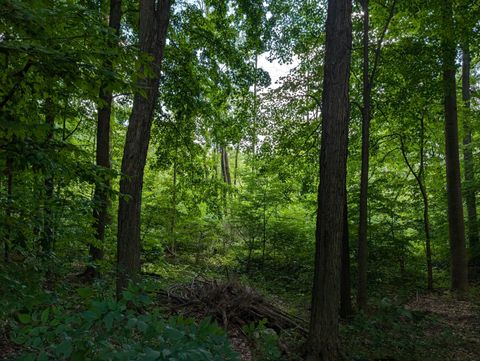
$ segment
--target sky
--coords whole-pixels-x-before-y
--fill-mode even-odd
[[[267,59],[270,53],[262,53],[258,58],[258,67],[263,69],[269,73],[271,78],[271,84],[269,88],[272,89],[279,87],[282,84],[277,84],[281,77],[288,75],[289,71],[299,63],[295,61],[291,64],[280,64],[276,59],[271,62]]]

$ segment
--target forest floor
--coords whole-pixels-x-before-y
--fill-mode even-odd
[[[373,361],[476,361],[480,360],[480,308],[477,302],[479,297],[473,297],[468,300],[458,300],[447,292],[436,292],[417,296],[401,306],[395,306],[387,303],[379,307],[367,316],[357,315],[348,324],[344,324],[342,328],[343,341],[341,346],[345,351],[344,360]]]
[[[463,301],[455,299],[447,294],[428,294],[417,297],[406,304],[405,307],[410,310],[424,313],[436,316],[437,323],[430,328],[425,330],[425,334],[427,338],[439,333],[449,330],[454,338],[458,340],[457,347],[449,350],[438,350],[441,352],[448,352],[451,356],[453,360],[480,360],[480,307],[470,301]]]
[[[373,300],[371,312],[367,314],[358,313],[350,320],[341,324],[341,347],[343,360],[354,361],[480,361],[480,288],[472,286],[472,292],[466,300],[459,300],[447,291],[439,291],[415,296],[405,303],[399,304],[387,299]],[[269,342],[259,345],[255,335],[259,329],[248,330],[238,325],[256,325],[270,310],[279,309],[273,314],[282,319],[282,309],[307,320],[307,307],[302,307],[305,296],[300,296],[296,303],[294,299],[286,301],[275,292],[254,286],[248,279],[240,279],[232,290],[229,283],[208,283],[192,276],[184,269],[177,275],[153,276],[151,281],[158,282],[158,286],[165,287],[182,302],[182,297],[192,300],[192,294],[199,292],[192,310],[185,308],[186,316],[194,317],[199,315],[204,317],[206,311],[210,316],[213,311],[220,314],[217,318],[225,323],[224,308],[227,312],[229,324],[235,323],[236,327],[228,328],[232,346],[240,355],[241,361],[254,361],[301,360],[301,351],[304,340],[304,335],[293,331],[281,336],[278,343],[284,355],[281,359],[262,356],[273,343]],[[22,350],[11,342],[6,328],[0,327],[0,360],[15,360],[14,355]],[[72,294],[76,294],[75,289],[84,286],[69,279],[61,279],[61,286]],[[251,308],[262,316],[252,318],[248,317]],[[230,288],[231,297],[225,297],[225,287]],[[211,280],[216,279],[218,275],[211,274]],[[158,306],[166,304],[163,298]],[[204,299],[208,307],[202,307]],[[242,299],[245,308],[240,307]],[[241,285],[243,289],[234,288]],[[252,290],[259,290],[258,294]],[[185,284],[191,285],[185,288]]]

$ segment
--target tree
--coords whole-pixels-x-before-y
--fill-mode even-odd
[[[424,113],[420,117],[420,149],[419,153],[420,163],[420,167],[418,171],[415,171],[409,160],[407,155],[403,138],[400,136],[400,144],[402,155],[407,166],[417,182],[422,197],[423,205],[423,222],[425,237],[425,246],[427,270],[427,289],[431,291],[433,290],[433,275],[432,262],[431,239],[430,232],[429,209],[429,203],[427,190],[425,182],[425,134]]]
[[[161,67],[164,51],[170,14],[170,0],[140,0],[139,30],[139,41],[141,57],[148,60],[139,70],[138,90],[134,97],[133,107],[128,126],[121,169],[123,177],[120,182],[120,194],[118,216],[117,247],[117,297],[121,296],[122,291],[127,287],[129,280],[134,279],[140,271],[140,255],[141,249],[140,238],[141,199],[143,183],[143,176],[150,136],[153,114],[158,96]]]
[[[110,127],[112,104],[112,98],[113,100],[111,81],[103,80],[100,85],[99,96],[99,102],[97,106],[97,123],[96,146],[96,162],[97,166],[107,169],[111,169],[110,160]],[[95,234],[97,244],[90,244],[89,253],[93,261],[104,259],[102,246],[105,238],[105,229],[108,221],[109,193],[110,182],[109,175],[104,173],[104,177],[96,181],[93,199],[93,211]],[[119,34],[121,19],[121,0],[110,0],[109,26],[112,30],[115,37]],[[113,72],[113,63],[110,57],[105,62],[104,68]],[[89,267],[88,271],[95,273],[96,271],[93,267]],[[109,40],[109,45],[113,47],[115,41]]]
[[[371,112],[372,92],[373,85],[377,71],[381,53],[383,41],[390,22],[394,14],[396,0],[392,3],[388,17],[375,49],[375,56],[372,69],[370,69],[370,55],[369,57],[370,39],[369,34],[370,30],[369,7],[369,0],[361,0],[363,13],[363,86],[361,114],[362,116],[362,137],[361,170],[359,212],[358,265],[358,281],[357,304],[360,309],[365,309],[367,305],[367,280],[368,246],[367,224],[368,214],[368,189],[369,167],[370,139],[370,124],[372,116]]]
[[[468,224],[468,236],[471,260],[471,264],[478,265],[479,251],[479,232],[477,216],[476,194],[474,186],[474,171],[471,117],[471,93],[470,86],[471,64],[471,58],[468,40],[465,40],[462,49],[462,97],[464,109],[463,129],[464,133],[463,144],[464,145],[463,152],[465,191]]]
[[[452,289],[461,293],[465,292],[468,287],[468,267],[465,243],[465,236],[461,188],[458,140],[457,103],[456,92],[456,68],[455,64],[456,50],[455,32],[453,20],[453,6],[451,0],[442,0],[441,21],[442,26],[441,33],[442,60],[445,122],[445,146],[446,168],[447,188],[449,235],[451,255],[451,285]]]
[[[315,267],[309,332],[306,345],[306,361],[326,361],[335,360],[338,352],[338,315],[340,295],[340,276],[341,248],[344,226],[346,167],[349,109],[349,83],[352,37],[351,13],[352,5],[350,0],[331,0],[328,4],[326,31],[326,40],[322,105],[322,128],[320,158],[320,179],[318,191],[318,203],[316,233]]]

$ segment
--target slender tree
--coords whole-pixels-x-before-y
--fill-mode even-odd
[[[400,143],[402,155],[408,168],[416,180],[422,197],[423,205],[423,222],[425,238],[426,266],[427,264],[427,289],[431,291],[433,288],[433,277],[432,258],[429,215],[429,203],[427,189],[425,182],[425,133],[424,114],[420,118],[420,150],[419,154],[420,162],[420,167],[418,171],[415,171],[411,163],[408,158],[403,138],[400,138]]]
[[[158,96],[161,67],[164,51],[170,14],[170,0],[140,0],[139,31],[140,50],[143,56],[148,57],[148,63],[139,69],[139,78],[137,86],[142,91],[135,94],[132,112],[129,121],[123,155],[121,171],[123,176],[120,182],[120,194],[118,217],[117,250],[117,297],[121,297],[121,292],[127,287],[129,280],[134,279],[140,271],[140,255],[141,249],[140,238],[141,201],[144,170],[149,142],[154,110]],[[145,74],[145,66],[153,73],[146,78]]]
[[[320,179],[318,191],[318,200],[314,281],[312,293],[312,302],[309,332],[306,344],[306,361],[328,361],[336,359],[338,351],[338,318],[340,295],[340,270],[342,237],[344,233],[344,218],[346,166],[349,108],[349,83],[352,37],[351,13],[352,5],[350,0],[329,0],[326,28],[326,42],[322,104],[322,128],[320,158]]]
[[[96,165],[110,170],[110,122],[113,96],[109,80],[102,80],[99,92],[99,103],[97,109],[97,125],[96,148]],[[107,174],[102,180],[95,183],[95,188],[93,200],[94,204],[93,214],[96,244],[91,244],[89,248],[90,255],[93,261],[101,260],[103,256],[102,244],[104,243],[105,235],[105,229],[108,221],[109,191],[110,182]],[[109,26],[115,35],[119,34],[121,19],[121,0],[110,0]],[[107,58],[104,65],[106,69],[113,71],[113,63],[111,58]],[[96,269],[90,266],[86,272],[96,273]],[[109,40],[109,45],[113,47],[116,43]]]
[[[465,243],[465,236],[462,198],[458,138],[457,106],[456,91],[456,68],[455,64],[456,50],[455,32],[453,18],[453,7],[452,0],[442,0],[441,15],[441,23],[442,27],[441,36],[441,41],[443,64],[443,79],[444,101],[445,123],[445,146],[448,210],[449,236],[451,255],[451,285],[452,289],[462,293],[466,291],[468,287],[468,280],[467,257]]]
[[[359,207],[358,268],[358,281],[357,304],[360,309],[365,309],[367,305],[367,280],[368,258],[368,189],[369,167],[370,137],[370,124],[372,117],[371,107],[373,83],[375,79],[380,59],[383,41],[389,25],[393,17],[396,3],[396,0],[393,1],[384,27],[375,49],[375,55],[372,69],[370,69],[370,58],[369,51],[370,37],[369,0],[360,0],[363,12],[363,87],[362,98],[363,102],[361,110],[362,116],[362,139],[361,162],[360,196]]]
[[[51,251],[53,246],[54,238],[53,206],[54,186],[54,179],[51,169],[44,169],[44,179],[43,183],[44,191],[43,224],[43,231],[41,236],[40,243],[43,252],[47,253]],[[47,98],[45,101],[45,120],[47,131],[45,141],[45,145],[46,147],[50,146],[54,136],[54,129],[55,115],[54,104],[52,98]]]
[[[476,193],[474,187],[474,167],[473,158],[472,139],[471,118],[470,114],[471,102],[470,77],[471,69],[471,62],[470,47],[468,41],[465,41],[462,47],[462,95],[464,110],[463,128],[464,132],[463,145],[464,145],[463,152],[465,188],[465,193],[468,222],[468,238],[472,265],[477,265],[479,256],[479,232],[477,216],[476,201]]]

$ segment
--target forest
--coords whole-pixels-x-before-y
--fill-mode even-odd
[[[50,360],[227,361],[320,361],[353,360],[415,361],[480,360],[480,226],[477,213],[477,195],[480,189],[480,2],[471,0],[0,0],[0,360],[46,361]]]

